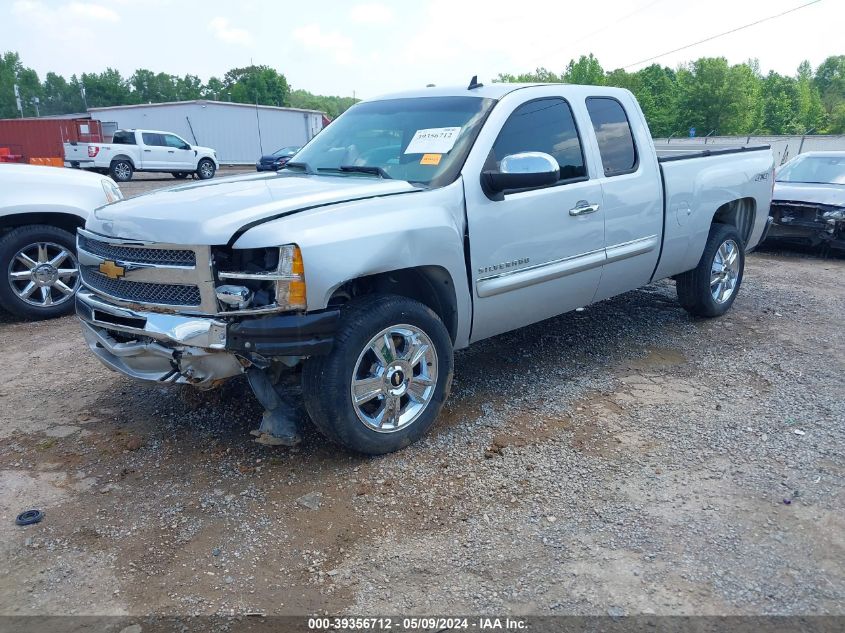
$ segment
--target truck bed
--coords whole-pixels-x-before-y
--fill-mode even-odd
[[[754,151],[767,150],[771,149],[769,145],[742,146],[713,144],[700,147],[680,144],[654,144],[660,163],[736,153]]]

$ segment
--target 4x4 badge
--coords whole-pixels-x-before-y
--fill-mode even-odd
[[[125,268],[116,264],[114,261],[106,260],[99,265],[99,271],[110,279],[117,279],[122,278],[125,274]]]

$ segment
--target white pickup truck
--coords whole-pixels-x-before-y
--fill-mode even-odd
[[[215,151],[210,148],[191,145],[174,133],[151,130],[117,130],[110,143],[64,143],[64,160],[72,166],[108,174],[117,182],[130,181],[134,172],[168,172],[178,179],[183,179],[192,174],[203,180],[213,178],[219,166]]]
[[[740,148],[658,157],[640,107],[628,90],[592,86],[496,84],[484,87],[473,81],[468,88],[435,88],[387,96],[355,105],[306,145],[281,172],[228,178],[212,185],[186,184],[98,209],[77,237],[83,285],[76,306],[89,347],[107,366],[137,379],[210,388],[244,373],[266,412],[256,433],[262,443],[291,445],[299,440],[296,417],[280,376],[300,366],[305,408],[314,424],[328,437],[353,450],[373,455],[398,450],[419,438],[432,426],[450,390],[454,349],[672,276],[681,305],[693,315],[715,318],[729,309],[741,287],[746,253],[760,242],[767,227],[775,161],[769,147]]]

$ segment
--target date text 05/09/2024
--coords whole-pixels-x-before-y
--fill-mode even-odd
[[[366,630],[425,631],[440,630],[524,630],[527,626],[526,621],[518,618],[504,617],[427,617],[423,616],[398,618],[390,617],[317,617],[308,619],[308,629],[313,631]]]

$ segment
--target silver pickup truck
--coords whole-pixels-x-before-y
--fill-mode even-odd
[[[322,434],[355,451],[376,455],[400,449],[419,438],[432,426],[450,390],[454,349],[672,276],[681,305],[693,315],[715,318],[730,308],[741,286],[745,254],[760,242],[768,225],[774,163],[769,147],[721,149],[658,157],[642,112],[632,94],[622,89],[568,85],[477,84],[462,88],[434,88],[382,97],[355,105],[310,142],[280,173],[248,175],[174,187],[99,208],[77,236],[83,289],[77,295],[77,311],[90,349],[109,367],[137,379],[210,388],[243,373],[266,411],[255,433],[263,443],[292,445],[299,440],[296,416],[282,379],[285,372],[300,371],[305,409]]]

